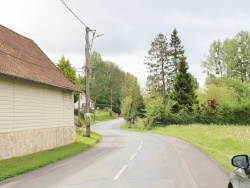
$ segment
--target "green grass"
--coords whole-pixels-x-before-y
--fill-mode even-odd
[[[143,130],[136,128],[127,128],[125,124],[121,126],[125,129],[144,132],[161,134],[170,136],[178,138],[186,141],[190,143],[199,149],[206,154],[220,165],[226,172],[230,173],[234,168],[231,164],[231,157],[238,154],[246,154],[250,155],[250,126],[230,126],[208,125],[174,125],[163,127],[154,127],[149,131]]]
[[[96,119],[97,123],[99,121],[106,121],[114,119],[116,119],[116,117],[112,116],[110,116],[109,112],[97,111],[96,112],[95,116],[96,114]],[[93,117],[92,118],[93,120]]]
[[[70,157],[86,150],[92,147],[102,140],[101,139],[100,135],[99,135],[95,133],[91,133],[91,137],[82,137],[78,132],[77,134],[76,142],[75,142],[71,144],[56,148],[49,150],[44,151],[20,157],[17,157],[5,160],[0,161],[0,181],[19,175],[24,173],[53,163],[60,160]]]
[[[94,120],[94,116],[92,113],[91,116],[91,125],[98,123],[98,122],[111,120],[117,118],[113,116],[110,116],[109,112],[96,110],[95,112],[95,118]],[[86,124],[85,120],[81,118],[80,120],[83,125],[85,126]],[[76,115],[73,116],[75,117],[73,118],[78,119],[78,116]]]

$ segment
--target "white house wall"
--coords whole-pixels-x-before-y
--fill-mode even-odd
[[[75,138],[74,116],[73,109],[73,94],[74,93],[57,88],[20,80],[2,77],[0,77],[0,160],[8,158],[32,153],[43,150],[49,149],[74,142]]]

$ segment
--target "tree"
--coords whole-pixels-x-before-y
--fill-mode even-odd
[[[65,59],[65,58],[63,55],[59,61],[58,59],[58,62],[57,67],[64,76],[70,81],[77,86],[79,85],[78,80],[76,75],[76,71],[71,65],[69,60]],[[79,97],[79,92],[74,92],[74,103],[78,101]]]
[[[120,108],[122,97],[122,84],[124,83],[125,75],[126,73],[120,69],[120,67],[116,64],[112,62],[102,60],[101,56],[100,54],[96,52],[92,52],[90,56],[91,74],[90,90],[90,94],[91,98],[95,101],[96,105],[97,106],[102,108],[107,107],[111,107],[111,102],[112,104],[112,110],[117,113],[120,113]]]
[[[170,57],[169,45],[167,41],[167,38],[162,34],[158,34],[156,38],[151,43],[151,47],[146,58],[149,62],[144,63],[147,65],[147,66],[149,74],[148,81],[152,87],[151,89],[155,89],[158,93],[161,93],[161,96],[165,99],[166,99],[171,86],[171,80],[174,68],[169,59]]]
[[[108,89],[108,81],[106,77],[107,68],[105,63],[102,59],[100,54],[96,52],[92,52],[90,55],[90,60],[91,72],[90,77],[91,75],[90,88],[90,95],[91,99],[95,101],[96,104],[106,104],[108,99],[109,94]]]
[[[192,75],[191,74],[187,72],[188,68],[188,65],[185,57],[181,57],[178,65],[178,69],[177,74],[174,81],[173,90],[170,96],[170,98],[177,102],[173,105],[172,109],[174,113],[178,113],[182,110],[188,111],[186,112],[191,113],[193,110],[193,105],[198,104],[197,95],[196,97],[193,81]]]
[[[143,98],[140,91],[140,87],[137,81],[137,78],[134,76],[128,73],[126,73],[126,74],[122,89],[122,113],[125,118],[125,120],[129,122],[130,124],[132,123],[133,125],[135,121],[139,116],[140,118],[144,117],[145,110],[145,106]]]
[[[177,34],[178,34],[177,30],[175,29],[174,29],[171,35],[170,44],[170,52],[172,64],[173,64],[175,68],[174,70],[175,74],[174,75],[173,73],[174,77],[177,72],[177,66],[180,58],[183,57],[184,57],[184,50],[182,44],[181,46],[181,41]]]
[[[249,32],[245,31],[240,31],[235,37],[236,40],[238,45],[237,54],[236,70],[239,72],[239,79],[243,82],[249,82],[250,80],[250,39]]]
[[[250,37],[249,32],[245,31],[239,31],[234,38],[230,39],[228,38],[222,42],[219,40],[212,42],[210,47],[209,54],[206,58],[206,60],[202,62],[202,66],[206,74],[210,77],[225,77],[233,79],[238,79],[242,82],[250,82]]]
[[[202,62],[202,66],[204,70],[204,74],[205,73],[209,76],[213,76],[214,78],[217,74],[218,75],[221,77],[225,74],[225,67],[224,62],[222,59],[223,56],[222,51],[222,42],[219,40],[217,40],[213,42],[212,43],[210,46],[209,55],[205,58],[207,58],[206,60]]]
[[[86,90],[86,77],[84,76],[80,76],[78,79],[79,85],[81,90],[84,91]]]

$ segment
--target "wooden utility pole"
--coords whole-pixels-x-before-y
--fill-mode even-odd
[[[111,113],[113,113],[112,104],[112,94],[113,96],[112,90],[112,86],[111,88]]]
[[[90,54],[89,49],[90,46],[89,41],[89,32],[90,30],[87,26],[86,29],[86,44],[85,49],[86,65],[85,69],[86,73],[86,136],[89,137],[90,137],[90,95],[89,88],[90,82],[89,78],[90,74],[90,67],[89,58]]]
[[[81,126],[80,115],[80,101],[81,93],[79,93],[78,106],[78,126],[80,127]],[[78,80],[80,80],[80,74],[78,74]],[[83,126],[82,129],[83,131]]]

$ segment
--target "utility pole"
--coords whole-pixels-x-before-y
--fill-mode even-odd
[[[89,137],[90,137],[90,95],[89,88],[90,82],[89,78],[90,74],[90,70],[89,55],[90,52],[89,51],[90,46],[89,45],[89,32],[90,30],[87,26],[86,29],[86,38],[85,36],[86,42],[85,50],[86,64],[85,70],[86,72],[86,136]]]
[[[79,93],[78,107],[78,126],[80,127],[81,126],[80,117],[80,98],[81,100],[80,96],[81,98],[81,93]],[[78,80],[80,80],[80,74],[78,74]],[[83,127],[82,128],[83,130]]]
[[[113,115],[112,102],[113,102],[112,99],[112,94],[113,96],[112,90],[112,86],[111,88],[111,112]]]
[[[90,47],[89,36],[89,31],[91,31],[93,33],[93,37],[91,41],[91,45],[92,47],[93,41],[94,39],[103,35],[103,34],[95,36],[95,30],[90,30],[89,27],[73,12],[66,4],[63,0],[61,0],[61,1],[70,12],[81,22],[81,24],[85,26],[86,32],[86,38],[85,36],[86,42],[85,50],[86,64],[86,68],[85,66],[86,72],[85,71],[86,75],[86,136],[89,137],[90,137],[90,95],[89,88],[90,82],[89,78],[90,70],[90,66],[89,59],[91,47]]]

